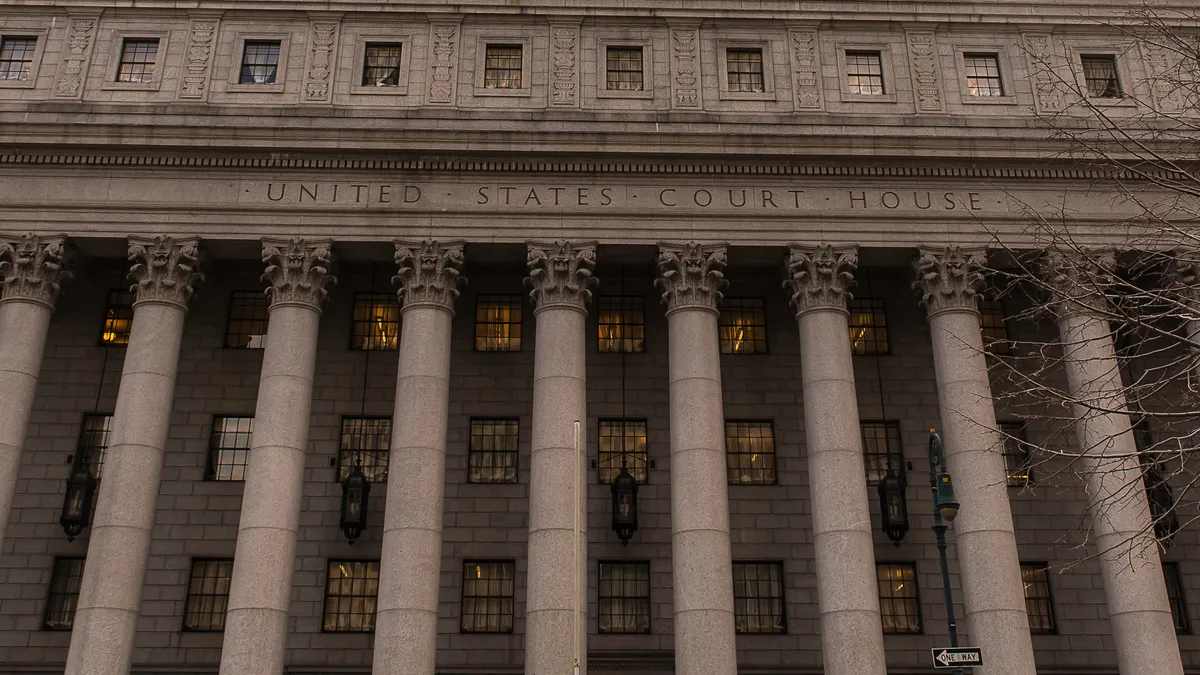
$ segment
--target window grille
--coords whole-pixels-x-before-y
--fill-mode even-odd
[[[763,56],[761,49],[741,49],[729,48],[726,52],[728,87],[729,92],[764,92],[764,79]]]
[[[397,295],[390,293],[360,293],[355,296],[353,308],[351,348],[358,350],[397,350],[400,330],[400,307]]]
[[[277,41],[245,41],[239,80],[240,84],[275,84],[277,75],[281,43]]]
[[[225,481],[244,481],[251,443],[254,418],[245,416],[214,416],[211,434],[208,473],[208,480]]]
[[[764,300],[756,298],[735,298],[722,301],[719,320],[720,349],[722,354],[750,354],[765,353],[767,349],[765,306]]]
[[[624,450],[628,471],[638,483],[646,483],[648,478],[647,421],[637,419],[611,419],[598,421],[598,476],[601,484],[611,484],[621,472],[621,455]]]
[[[1183,581],[1178,562],[1164,562],[1162,565],[1168,598],[1175,628],[1177,634],[1191,634],[1189,611],[1183,585]]]
[[[184,610],[183,629],[187,631],[224,631],[225,621],[233,564],[232,559],[193,559]]]
[[[771,421],[725,421],[728,484],[753,484],[764,485],[776,483],[775,448],[773,425]]]
[[[786,620],[782,563],[761,563],[733,562],[735,613],[735,628],[737,633],[786,633]]]
[[[847,70],[847,82],[848,90],[852,94],[882,96],[886,93],[882,69],[881,53],[876,51],[847,51],[845,55]]]
[[[1032,460],[1030,447],[1027,443],[1025,433],[1025,423],[1021,421],[1007,421],[998,423],[998,428],[1002,435],[1003,449],[1008,485],[1014,487],[1023,487],[1032,483]]]
[[[484,84],[485,88],[502,89],[522,89],[523,53],[523,45],[501,45],[487,44],[485,58],[485,75]]]
[[[379,578],[379,561],[360,561],[330,560],[328,566],[322,629],[326,632],[342,632],[365,633],[374,631]]]
[[[922,623],[915,563],[878,563],[877,568],[877,577],[884,633],[903,634],[918,634],[922,632]]]
[[[101,340],[102,344],[109,345],[128,345],[133,318],[133,307],[134,295],[127,290],[118,289],[110,291],[107,302],[105,313],[105,320]]]
[[[6,36],[0,39],[0,80],[10,80],[25,81],[31,77],[32,66],[37,44],[37,37],[30,37]]]
[[[227,326],[225,347],[236,348],[261,349],[265,347],[265,341],[268,325],[268,299],[265,293],[258,291],[236,291],[232,293]]]
[[[53,565],[46,608],[43,620],[43,628],[47,630],[72,630],[84,567],[84,557],[56,557]]]
[[[515,419],[471,419],[468,461],[469,466],[468,483],[516,483],[519,451],[519,421]]]
[[[1121,98],[1123,94],[1117,71],[1116,57],[1112,55],[1082,55],[1081,59],[1087,95],[1094,98]]]
[[[365,49],[361,85],[377,87],[398,87],[399,79],[402,50],[402,43],[367,43]]]
[[[511,633],[513,629],[515,582],[515,563],[511,561],[465,561],[461,611],[461,633]]]
[[[122,52],[116,77],[116,82],[129,83],[148,83],[153,81],[159,43],[159,39],[126,39],[123,44]]]
[[[650,565],[646,562],[600,562],[598,581],[598,629],[600,633],[649,633],[651,612],[650,583]]]
[[[479,295],[476,302],[475,339],[475,351],[490,352],[515,352],[521,350],[522,316],[521,296],[517,295]]]
[[[94,478],[98,480],[101,478],[112,429],[113,416],[109,414],[84,414],[81,431],[77,447],[78,456],[77,461],[89,468]]]
[[[644,88],[643,57],[643,47],[608,46],[606,50],[607,73],[606,80],[606,89],[611,90],[640,91]]]
[[[339,462],[338,481],[344,480],[358,465],[360,459],[363,473],[371,483],[386,483],[389,457],[391,430],[391,418],[345,417],[342,422],[339,450]]]
[[[904,472],[903,459],[899,421],[864,421],[860,423],[867,481],[869,486],[876,486],[892,471],[901,476]]]
[[[598,350],[603,353],[643,353],[645,349],[645,323],[644,300],[641,296],[599,296],[598,301]]]
[[[890,350],[888,330],[883,299],[877,298],[855,298],[849,302],[849,329],[852,352],[859,355],[872,354],[888,354]]]
[[[981,332],[982,340],[985,350],[991,353],[1005,355],[1011,353],[1011,343],[1009,339],[1005,320],[1006,316],[1002,302],[995,300],[981,300],[979,303]]]
[[[978,97],[1001,97],[1005,95],[1001,76],[998,54],[964,54],[963,58],[966,71],[968,95]]]
[[[1035,634],[1052,634],[1056,632],[1056,627],[1047,567],[1045,562],[1037,563],[1021,563],[1021,573],[1023,582],[1027,613],[1031,632]]]

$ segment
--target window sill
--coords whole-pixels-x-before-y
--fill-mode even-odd
[[[499,88],[476,87],[474,95],[478,97],[531,97],[531,92],[530,88],[511,89]]]
[[[975,96],[964,93],[961,96],[961,101],[963,105],[1006,105],[1010,106],[1019,104],[1015,96]]]
[[[719,100],[744,101],[776,101],[776,97],[774,91],[758,92],[734,92],[722,90],[719,96]]]
[[[618,90],[600,89],[597,94],[597,98],[612,99],[637,99],[648,100],[654,98],[654,92],[647,90]]]
[[[843,91],[841,94],[841,101],[845,103],[885,103],[892,104],[897,103],[897,98],[895,94],[868,95],[864,94],[854,94]]]
[[[254,84],[232,83],[228,84],[226,88],[226,93],[251,93],[274,94],[280,94],[284,92],[284,85],[280,81],[273,84]]]
[[[161,81],[157,78],[149,82],[144,83],[138,82],[107,82],[101,86],[101,91],[158,91],[160,88]]]
[[[350,87],[350,95],[383,96],[404,96],[408,95],[407,87],[403,86],[391,86],[377,87],[366,85],[358,85]]]

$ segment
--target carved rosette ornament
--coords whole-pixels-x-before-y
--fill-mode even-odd
[[[660,244],[657,262],[660,276],[653,283],[660,292],[668,314],[679,309],[701,309],[716,313],[719,302],[723,296],[722,289],[729,284],[724,278],[723,269],[727,263],[727,244],[704,245],[694,242],[681,245]]]
[[[966,249],[952,245],[939,248],[921,247],[913,263],[916,279],[912,284],[913,290],[917,292],[929,316],[945,311],[961,311],[978,312],[978,289],[982,282],[981,270],[986,262],[986,250],[982,248]]]
[[[452,312],[454,300],[459,296],[458,285],[466,280],[459,274],[464,262],[463,241],[440,243],[430,238],[422,242],[396,242],[395,260],[399,270],[391,281],[399,286],[398,294],[403,310],[415,306],[430,305],[446,309]]]
[[[835,247],[826,243],[813,246],[803,246],[794,244],[789,247],[787,270],[790,278],[784,281],[784,287],[792,292],[790,304],[796,308],[798,317],[806,312],[820,310],[833,310],[848,313],[847,305],[853,296],[850,290],[855,284],[853,276],[858,264],[857,246]]]
[[[336,279],[329,271],[332,259],[331,249],[332,241],[325,239],[312,240],[298,239],[277,240],[263,239],[262,260],[266,267],[261,279],[269,284],[266,290],[271,307],[281,304],[301,304],[309,306],[319,312],[327,294],[326,285],[336,284]]]
[[[1104,315],[1107,309],[1106,289],[1111,287],[1113,274],[1116,269],[1116,254],[1110,248],[1067,252],[1049,251],[1042,257],[1039,272],[1050,294],[1050,307],[1060,317],[1078,315]]]
[[[197,238],[176,238],[168,236],[150,237],[129,237],[128,257],[131,264],[128,277],[135,282],[130,289],[135,297],[134,303],[155,302],[174,304],[185,309],[194,292],[194,285],[202,281],[203,276],[198,270],[199,242]]]
[[[551,243],[531,242],[527,244],[527,264],[530,272],[524,283],[532,288],[530,295],[536,311],[552,306],[566,307],[583,311],[591,296],[590,288],[599,282],[592,274],[596,261],[596,242],[574,244],[562,240]]]
[[[66,251],[66,240],[64,236],[52,237],[39,237],[31,233],[22,236],[18,242],[0,241],[0,281],[4,285],[0,301],[17,299],[41,303],[52,309],[62,282],[68,281],[72,275],[63,268]]]

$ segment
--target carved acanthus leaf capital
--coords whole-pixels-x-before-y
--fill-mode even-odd
[[[660,276],[654,282],[655,286],[661,293],[669,312],[679,309],[703,309],[715,312],[722,297],[722,289],[729,284],[724,278],[723,269],[727,263],[727,244],[705,245],[693,242],[680,245],[660,244],[657,262]]]
[[[858,263],[857,246],[835,247],[826,243],[813,246],[803,246],[794,244],[789,247],[787,271],[790,278],[784,281],[784,287],[791,291],[791,305],[796,308],[798,316],[808,311],[824,309],[830,309],[847,312],[847,304],[853,297],[850,291],[855,284],[853,275]]]
[[[130,237],[128,255],[131,264],[129,276],[135,283],[130,287],[136,302],[159,302],[175,304],[185,309],[194,291],[194,285],[202,281],[203,275],[198,271],[199,243],[198,238],[176,238],[168,236]]]
[[[1110,249],[1083,249],[1076,251],[1049,251],[1041,258],[1039,273],[1050,295],[1050,305],[1055,314],[1061,316],[1106,314],[1108,310],[1107,290],[1112,286],[1114,273],[1117,267],[1115,250]]]
[[[0,278],[3,284],[2,299],[18,298],[42,303],[53,308],[61,283],[70,280],[71,274],[64,269],[66,250],[66,236],[40,237],[31,233],[22,236],[18,241],[0,241]]]
[[[943,247],[921,247],[912,263],[916,277],[912,285],[930,316],[939,312],[955,310],[978,312],[979,290],[983,279],[981,271],[986,263],[986,248],[963,248],[953,245]]]
[[[429,239],[422,242],[395,242],[395,260],[399,270],[391,281],[399,286],[398,294],[403,308],[421,304],[437,305],[452,310],[454,301],[460,294],[456,287],[466,280],[459,275],[464,262],[463,241],[440,242]]]
[[[1187,300],[1195,307],[1200,304],[1200,253],[1185,253],[1177,256],[1172,262],[1170,273],[1171,282]]]
[[[263,239],[262,244],[262,261],[266,266],[261,279],[269,284],[266,290],[271,306],[282,303],[300,303],[312,306],[319,311],[327,295],[326,285],[336,284],[336,278],[329,272],[332,260],[331,241],[327,239]]]
[[[525,280],[526,285],[532,288],[530,295],[536,310],[553,305],[563,305],[583,309],[591,296],[590,288],[599,282],[592,274],[596,261],[596,242],[573,244],[564,240],[552,243],[529,242],[527,246],[527,261],[529,273]]]

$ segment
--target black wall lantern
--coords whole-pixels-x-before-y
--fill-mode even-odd
[[[359,537],[366,528],[367,522],[368,502],[371,483],[362,470],[362,457],[358,456],[354,470],[342,481],[342,497],[340,523],[340,528],[351,544]]]
[[[906,482],[904,476],[893,470],[889,470],[887,474],[878,484],[878,492],[882,517],[883,529],[889,539],[899,545],[906,535],[910,528],[906,499]]]
[[[612,528],[623,543],[627,543],[638,528],[637,499],[638,488],[636,479],[629,473],[622,454],[622,466],[621,471],[616,477],[611,485],[612,503]]]
[[[86,463],[77,459],[74,463],[71,475],[67,479],[64,501],[60,517],[60,523],[69,541],[73,541],[89,524],[97,482]]]

